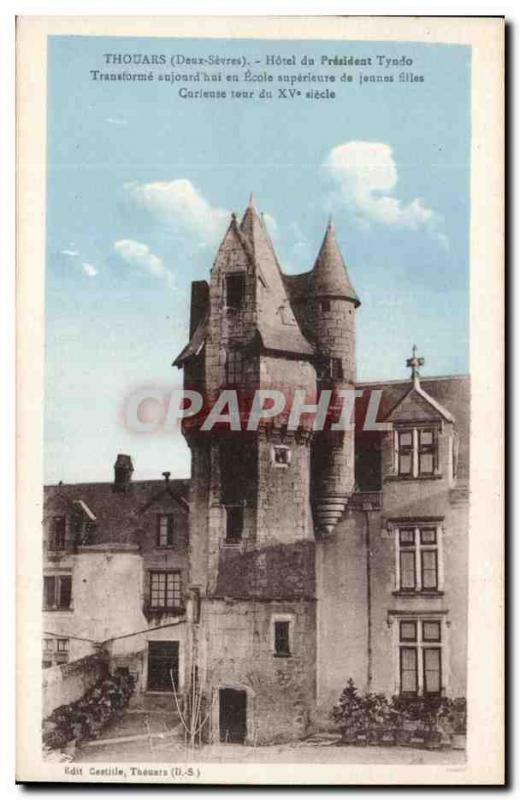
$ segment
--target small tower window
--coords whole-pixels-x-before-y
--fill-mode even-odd
[[[342,362],[340,358],[335,357],[330,359],[329,368],[330,376],[333,381],[338,381],[342,380],[344,376],[343,371],[343,367]]]
[[[228,309],[231,309],[237,311],[243,307],[245,298],[245,273],[243,272],[228,274],[225,280],[225,303]]]
[[[321,304],[321,311],[324,312],[329,312],[331,308],[331,305],[329,300],[322,300],[320,306]]]
[[[243,506],[226,506],[226,533],[225,544],[239,544],[242,539],[244,519],[244,511]]]
[[[275,445],[272,449],[271,454],[272,464],[276,467],[288,467],[291,462],[291,451],[289,447],[285,445]]]
[[[283,657],[287,657],[291,656],[291,652],[293,632],[294,619],[292,615],[278,614],[271,618],[272,629],[271,640],[272,651],[274,656]]]
[[[243,365],[242,353],[237,350],[233,350],[228,353],[226,363],[226,379],[228,385],[238,385],[242,383]]]

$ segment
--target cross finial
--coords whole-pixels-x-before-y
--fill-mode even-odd
[[[330,214],[328,220],[327,228],[329,231],[333,231],[334,229],[334,225],[333,221],[332,214]]]
[[[414,344],[412,348],[412,357],[406,360],[406,366],[411,368],[411,376],[412,380],[416,380],[420,377],[419,368],[425,363],[425,359],[422,357],[417,357],[417,346]]]

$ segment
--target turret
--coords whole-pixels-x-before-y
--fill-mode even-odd
[[[312,293],[314,338],[317,355],[319,389],[331,389],[335,393],[341,390],[353,390],[356,377],[355,346],[355,311],[360,302],[350,280],[336,240],[332,222],[329,222],[312,274]],[[330,533],[341,517],[354,487],[354,431],[324,431],[316,435],[313,450],[313,477],[315,526],[318,533],[325,534]]]

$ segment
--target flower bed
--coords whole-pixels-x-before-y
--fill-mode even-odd
[[[390,700],[383,694],[359,693],[353,681],[349,679],[348,683],[332,713],[332,718],[339,725],[344,743],[360,745],[375,744],[387,746],[397,745],[435,749],[445,746],[460,746],[460,739],[466,734],[466,699],[461,697],[453,699],[442,697],[405,698],[394,695]]]
[[[59,749],[63,747],[69,742],[73,741],[77,742],[95,738],[106,724],[127,705],[134,688],[134,679],[129,673],[119,671],[101,680],[79,700],[58,707],[44,720],[42,730],[44,746],[50,749]]]

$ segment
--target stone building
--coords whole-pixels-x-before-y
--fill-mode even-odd
[[[250,430],[246,424],[236,431],[224,422],[206,429],[203,415],[184,419],[183,431],[191,452],[191,481],[132,482],[130,457],[117,456],[114,483],[50,487],[46,496],[47,553],[45,567],[46,629],[53,631],[52,661],[59,660],[59,639],[68,640],[71,659],[102,643],[116,663],[136,671],[143,691],[165,691],[170,667],[182,691],[195,679],[207,699],[209,736],[215,741],[269,742],[301,737],[328,714],[350,676],[360,689],[411,696],[430,694],[464,695],[466,690],[466,633],[469,449],[469,380],[466,376],[420,378],[421,358],[412,353],[409,380],[366,384],[356,382],[355,323],[359,303],[329,223],[313,270],[300,275],[283,275],[263,220],[251,200],[240,223],[233,214],[208,280],[192,283],[190,340],[173,364],[184,370],[185,389],[200,391],[210,409],[224,388],[236,390],[245,419],[257,390],[280,390],[292,406],[298,396],[316,407],[327,392],[334,402],[344,391],[356,392],[355,423],[341,431],[328,424],[319,430],[305,410],[295,427],[283,412]],[[49,547],[55,536],[70,549]]]

